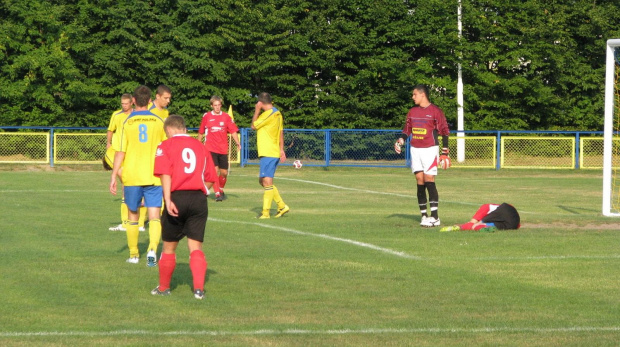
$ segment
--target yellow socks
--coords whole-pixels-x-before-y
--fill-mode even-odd
[[[160,219],[149,220],[149,244],[148,251],[152,250],[156,252],[161,239],[161,223]]]
[[[279,193],[279,192],[275,185],[273,185],[273,199],[276,203],[278,207],[278,209],[280,209],[284,208],[285,204]]]
[[[138,224],[139,222],[139,227],[144,227],[147,214],[147,208],[143,206],[142,205],[139,209],[139,217]]]
[[[127,242],[130,254],[130,258],[139,257],[138,243],[139,235],[139,229],[137,221],[129,221],[126,225]]]
[[[266,186],[264,187],[263,206],[263,215],[269,215],[273,199],[274,199],[274,186],[272,185],[270,186]]]

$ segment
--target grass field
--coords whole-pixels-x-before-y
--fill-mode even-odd
[[[107,228],[119,222],[119,199],[107,193],[109,174],[102,171],[0,171],[0,209],[3,215],[0,238],[0,346],[45,345],[165,345],[254,346],[440,346],[505,345],[518,346],[617,345],[620,340],[620,279],[619,220],[601,217],[601,172],[581,170],[488,170],[450,169],[437,177],[442,225],[466,222],[482,202],[510,202],[520,210],[523,229],[490,234],[469,232],[444,233],[420,227],[413,175],[406,169],[346,168],[279,168],[275,182],[292,212],[282,218],[260,221],[254,218],[261,210],[262,191],[257,182],[257,167],[233,168],[227,187],[228,200],[220,204],[209,200],[210,214],[204,247],[209,264],[205,301],[193,299],[185,240],[181,242],[170,297],[154,297],[148,292],[158,284],[158,269],[125,263],[128,253],[124,232],[110,232]],[[141,232],[140,249],[145,252],[148,235]]]

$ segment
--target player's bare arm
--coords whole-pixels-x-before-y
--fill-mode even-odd
[[[284,134],[282,129],[280,136],[280,162],[283,163],[285,162],[287,158],[286,155],[284,148]]]
[[[262,102],[258,101],[255,105],[255,111],[252,120],[251,124],[251,128],[254,130],[256,130],[254,123],[257,119],[258,117],[261,113],[263,105]]]
[[[110,192],[114,195],[116,195],[117,191],[117,181],[116,179],[120,172],[125,155],[125,152],[117,151],[115,154],[112,173],[111,175],[111,179],[109,188]]]
[[[170,175],[162,174],[160,177],[162,186],[163,196],[165,204],[166,209],[169,215],[176,217],[178,217],[178,209],[174,203],[171,199],[171,184],[172,180]]]

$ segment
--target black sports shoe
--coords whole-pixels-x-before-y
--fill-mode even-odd
[[[159,286],[158,286],[152,290],[151,293],[152,295],[163,296],[167,296],[171,294],[171,292],[169,288],[162,291],[159,290]]]
[[[218,202],[222,202],[223,200],[222,195],[220,194],[216,194],[215,201]]]

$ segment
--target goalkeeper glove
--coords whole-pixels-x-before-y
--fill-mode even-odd
[[[439,165],[443,170],[448,169],[451,165],[451,161],[449,155],[449,149],[447,148],[442,148],[442,152],[440,156],[440,160]]]
[[[402,148],[401,148],[404,143],[403,139],[401,138],[400,138],[395,142],[394,147],[394,149],[397,154],[400,154],[402,152]]]

